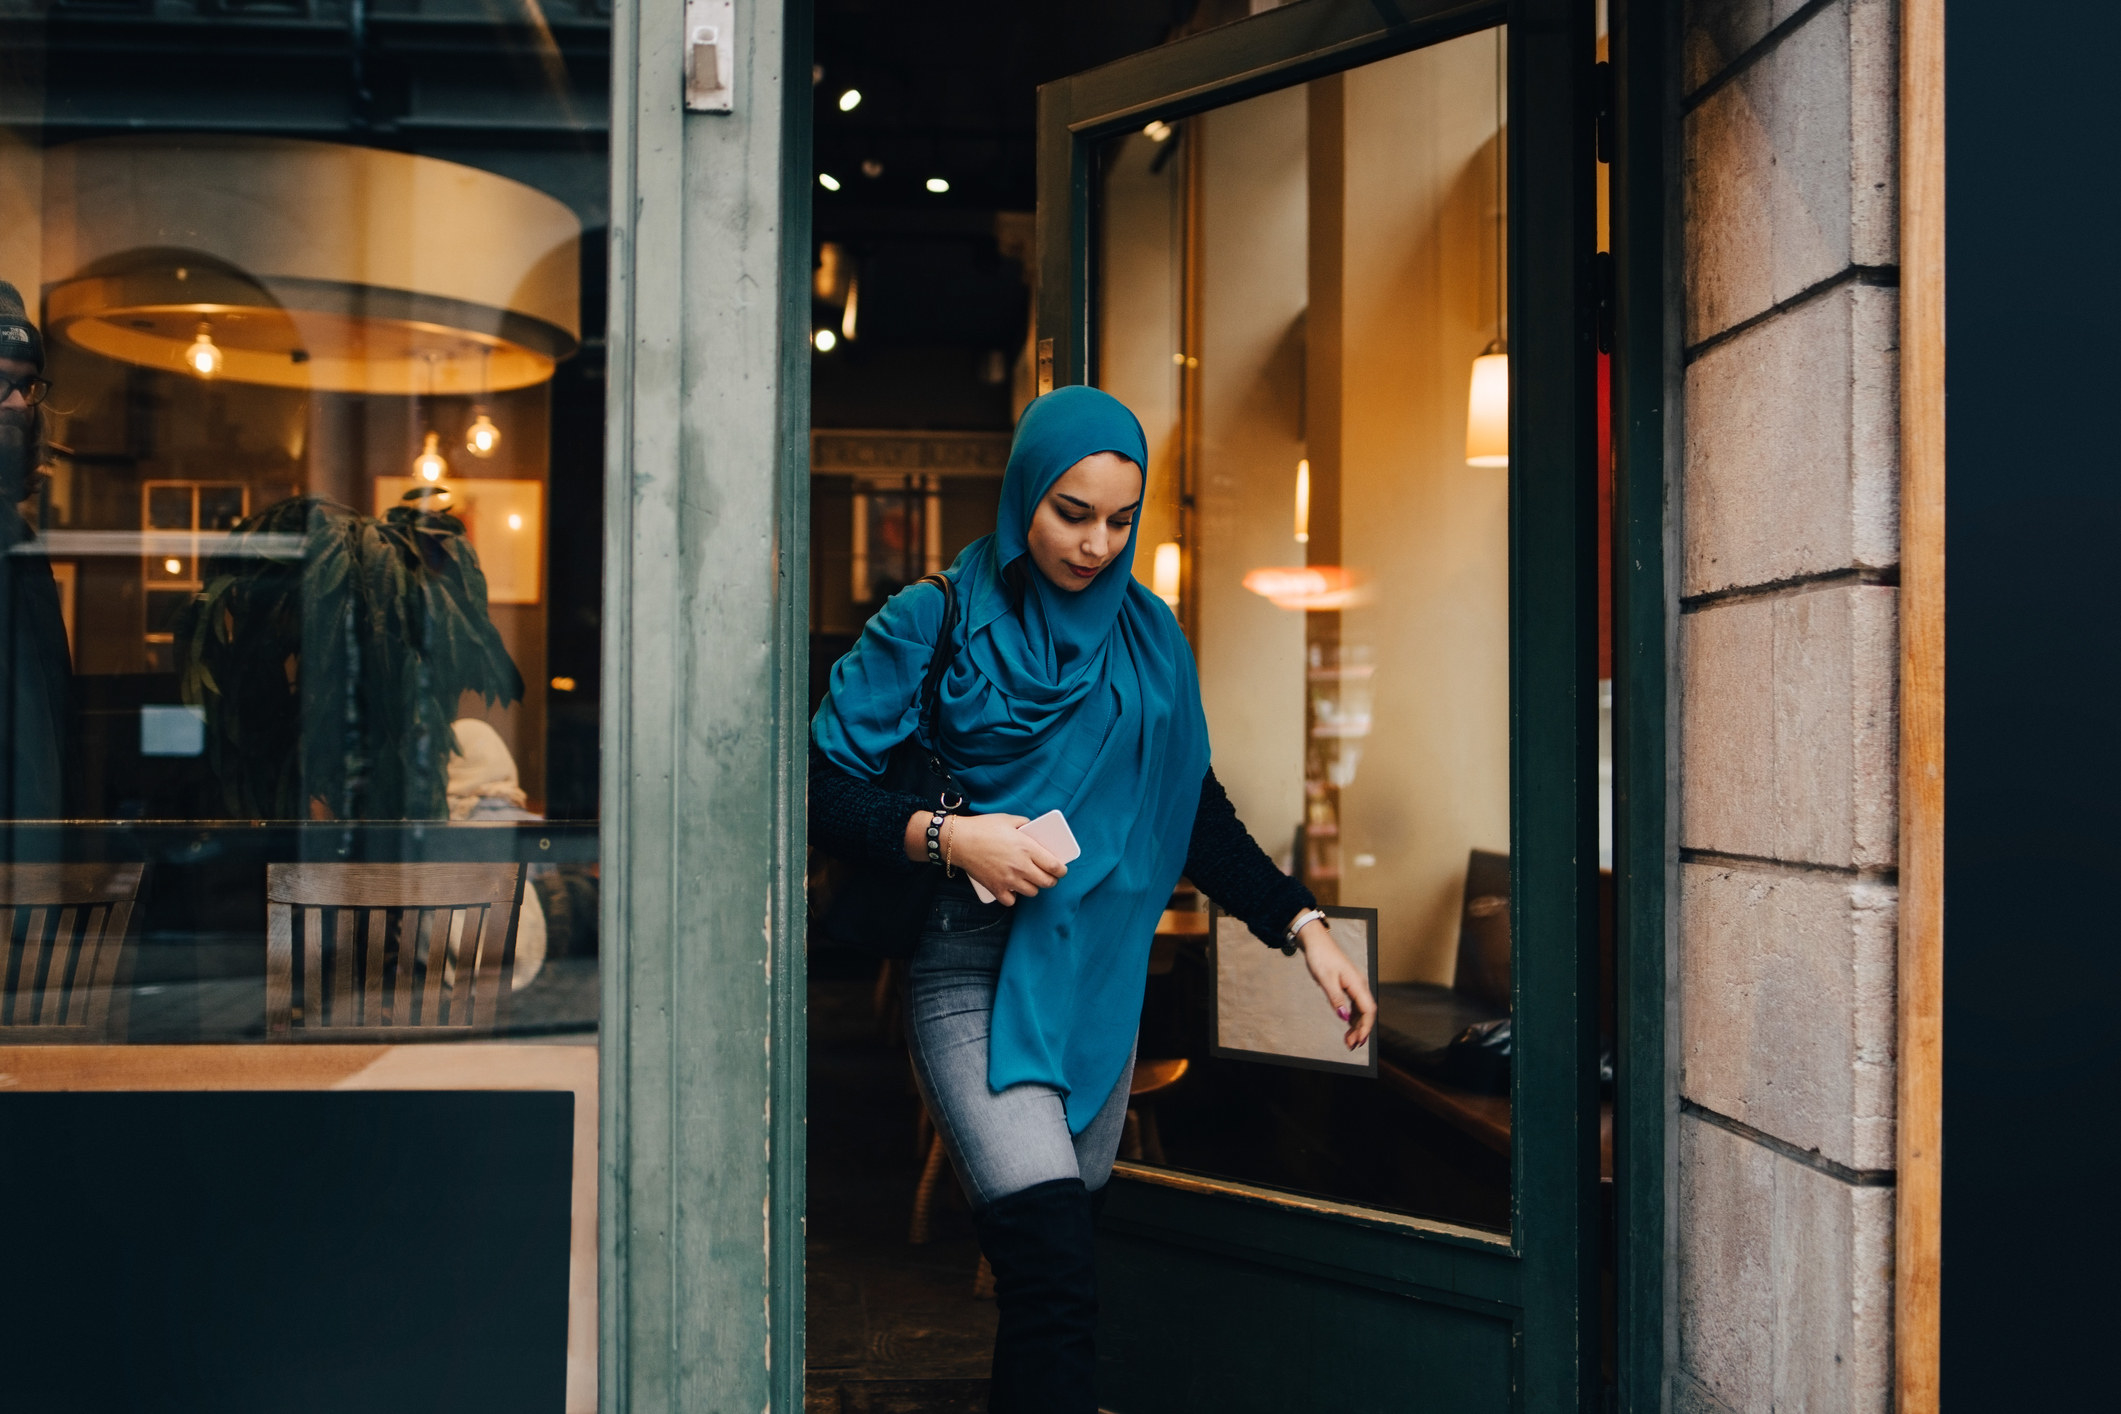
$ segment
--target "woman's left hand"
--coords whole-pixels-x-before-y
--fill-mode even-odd
[[[1348,1049],[1353,1050],[1367,1041],[1374,1026],[1376,1010],[1365,973],[1354,965],[1333,939],[1325,923],[1314,919],[1297,935],[1308,970],[1337,1015],[1349,1025],[1344,1039]]]

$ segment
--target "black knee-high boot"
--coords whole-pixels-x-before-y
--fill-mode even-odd
[[[989,1400],[991,1414],[1096,1414],[1093,1343],[1096,1308],[1092,1198],[1078,1178],[1046,1182],[995,1201],[975,1214],[980,1242],[994,1273],[999,1314]]]

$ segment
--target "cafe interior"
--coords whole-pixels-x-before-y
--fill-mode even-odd
[[[1330,1016],[1317,1035],[1261,1026],[1249,1007],[1316,1004],[1301,963],[1265,946],[1182,879],[1154,938],[1121,1161],[1178,1181],[1234,1182],[1478,1229],[1508,1230],[1512,1197],[1508,346],[1505,38],[1494,29],[1107,141],[1093,176],[1091,380],[1138,413],[1150,451],[1133,571],[1177,616],[1197,659],[1217,774],[1258,843],[1328,907],[1343,948],[1369,963],[1381,1006],[1377,1037],[1348,1064],[1334,1063]],[[930,234],[962,254],[922,261],[865,172],[915,145],[896,109],[869,119],[868,68],[834,66],[833,27],[821,17],[813,330],[812,700],[876,606],[991,528],[1013,419],[1036,389],[1028,284],[991,278],[992,261],[1028,273],[1037,258],[1028,216],[1000,210],[987,231]],[[838,949],[812,925],[810,1382],[854,1400],[863,1381],[927,1379],[934,1408],[953,1408],[950,1382],[983,1378],[993,1308],[965,1206],[902,1055],[901,964]],[[863,393],[949,355],[959,386],[927,419]],[[1601,683],[1601,872],[1607,1048],[1611,1038],[1610,688]],[[823,916],[839,877],[834,861],[813,854],[812,919]],[[941,270],[949,297],[924,307],[908,286]],[[1600,678],[1610,680],[1609,594],[1601,587]],[[985,408],[969,403],[968,368],[989,388]],[[1600,454],[1601,519],[1610,500],[1610,460]]]

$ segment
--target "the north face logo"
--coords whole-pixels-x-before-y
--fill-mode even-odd
[[[11,326],[0,327],[0,337],[10,342],[26,344],[31,340],[27,331],[19,327]]]

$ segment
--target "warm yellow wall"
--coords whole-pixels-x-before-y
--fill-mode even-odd
[[[1201,394],[1203,401],[1201,469],[1197,493],[1202,534],[1196,562],[1201,682],[1217,771],[1244,821],[1272,857],[1285,857],[1302,813],[1304,684],[1302,619],[1243,589],[1242,576],[1255,567],[1302,564],[1302,548],[1293,539],[1292,512],[1302,385],[1302,322],[1306,301],[1306,101],[1301,88],[1270,94],[1206,115],[1204,129]]]
[[[1464,465],[1466,398],[1471,361],[1494,334],[1494,37],[1478,34],[1356,70],[1347,75],[1342,430],[1343,547],[1345,562],[1370,579],[1370,602],[1343,615],[1343,643],[1372,645],[1376,656],[1372,726],[1354,782],[1342,792],[1342,902],[1380,909],[1380,974],[1386,980],[1451,981],[1467,851],[1509,848],[1507,472]]]
[[[1199,121],[1202,217],[1201,463],[1198,483],[1197,650],[1217,769],[1256,839],[1282,859],[1303,809],[1304,618],[1242,588],[1247,570],[1306,562],[1291,525],[1295,464],[1305,453],[1306,338],[1339,327],[1337,396],[1311,389],[1312,449],[1329,440],[1319,419],[1337,413],[1343,562],[1366,577],[1369,600],[1342,613],[1341,642],[1375,652],[1371,727],[1354,780],[1342,793],[1342,902],[1381,910],[1380,973],[1387,980],[1451,980],[1467,850],[1508,848],[1507,472],[1464,466],[1465,401],[1471,361],[1495,334],[1494,39],[1482,34],[1352,72],[1343,82],[1346,142],[1340,220],[1310,210],[1308,93],[1295,88],[1216,111]],[[1108,172],[1100,250],[1100,382],[1141,414],[1152,450],[1152,488],[1137,571],[1148,576],[1146,546],[1168,536],[1178,380],[1180,261],[1176,164],[1152,178],[1146,139],[1129,138]],[[1312,311],[1310,232],[1340,230],[1339,320]]]
[[[1150,455],[1147,486],[1137,533],[1134,574],[1150,586],[1155,544],[1178,537],[1177,437],[1179,377],[1172,357],[1180,348],[1181,269],[1179,163],[1167,160],[1163,172],[1150,173],[1149,163],[1166,149],[1137,133],[1120,138],[1107,153],[1100,204],[1098,386],[1130,406],[1142,423]]]

